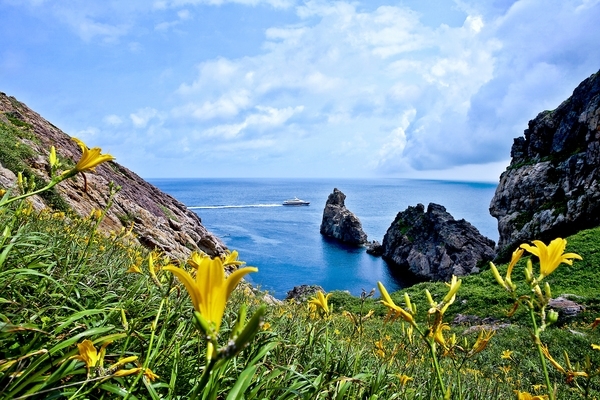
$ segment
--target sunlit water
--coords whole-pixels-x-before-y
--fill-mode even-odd
[[[241,259],[249,265],[258,267],[260,272],[248,275],[248,280],[281,299],[295,286],[303,284],[318,284],[326,290],[346,290],[357,296],[363,290],[370,291],[381,280],[389,290],[396,290],[407,285],[401,276],[392,275],[386,261],[366,254],[365,248],[352,248],[322,237],[319,232],[323,210],[328,196],[336,187],[346,195],[346,207],[359,218],[369,240],[381,240],[398,212],[403,211],[410,205],[436,203],[443,205],[457,219],[465,218],[483,234],[497,242],[496,220],[489,215],[488,207],[495,190],[496,184],[390,179],[366,180],[320,179],[150,179],[151,183],[176,198],[198,214],[206,228],[224,241],[228,248],[238,251]],[[294,196],[311,202],[309,206],[285,207],[281,202]]]

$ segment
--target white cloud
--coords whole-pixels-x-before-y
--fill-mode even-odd
[[[215,101],[206,101],[200,104],[194,103],[189,103],[183,106],[173,109],[173,116],[180,117],[188,116],[202,120],[207,120],[215,118],[219,118],[232,117],[238,114],[242,110],[246,108],[250,105],[250,93],[246,90],[240,90],[239,92],[229,93],[223,95]]]
[[[158,117],[159,113],[157,109],[147,107],[139,110],[135,113],[130,114],[130,118],[132,122],[136,128],[144,128],[152,118]]]
[[[245,118],[243,122],[234,124],[227,124],[215,126],[203,132],[201,136],[217,136],[226,139],[231,139],[237,137],[245,130],[251,128],[259,131],[283,125],[287,121],[294,115],[303,111],[304,106],[290,107],[280,109],[264,106],[256,106],[256,112],[249,115]]]
[[[107,124],[113,126],[117,126],[121,125],[123,121],[122,120],[119,116],[112,114],[113,115],[108,115],[104,117],[103,121]]]

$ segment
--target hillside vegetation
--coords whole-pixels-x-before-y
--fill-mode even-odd
[[[507,280],[507,265],[498,265],[499,275],[516,287],[514,291],[501,287],[490,268],[479,274],[445,283],[423,283],[388,296],[384,288],[355,298],[341,292],[320,294],[306,304],[265,305],[260,293],[239,281],[246,273],[259,273],[238,260],[236,251],[216,260],[195,252],[188,260],[174,260],[136,245],[131,229],[101,235],[97,228],[107,210],[95,210],[84,219],[68,211],[33,208],[27,195],[39,189],[28,176],[21,177],[16,188],[2,188],[0,207],[0,399],[46,398],[93,399],[123,398],[134,399],[383,399],[598,398],[600,394],[600,327],[600,295],[597,283],[600,260],[600,227],[569,236],[566,252],[577,253],[583,260],[568,258],[553,271],[540,275],[545,258],[523,254]],[[88,173],[107,157],[81,144],[82,158],[75,166],[64,167],[56,160],[49,160],[54,172],[46,190],[75,174]],[[547,306],[548,298],[567,293],[587,308],[574,319],[562,321]],[[469,324],[452,324],[457,314],[468,315]],[[533,275],[526,279],[527,262],[532,261]],[[118,193],[119,187],[113,187],[110,197]],[[521,304],[515,312],[515,300]]]

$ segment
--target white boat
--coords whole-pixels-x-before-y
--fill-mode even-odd
[[[289,199],[284,201],[283,204],[285,206],[307,206],[311,203],[310,202],[299,199],[296,197],[293,199]]]

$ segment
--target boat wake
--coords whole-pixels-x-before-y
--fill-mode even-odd
[[[251,204],[249,205],[221,205],[199,206],[191,206],[186,208],[191,209],[218,209],[239,208],[253,208],[276,207],[280,207],[283,205],[281,204]]]

